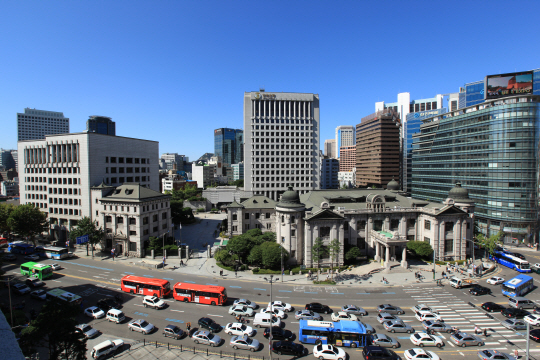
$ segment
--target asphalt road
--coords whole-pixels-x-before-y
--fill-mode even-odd
[[[376,306],[385,303],[400,306],[406,313],[400,317],[418,331],[424,330],[409,308],[421,303],[433,307],[439,311],[446,323],[457,327],[462,331],[473,331],[475,325],[489,330],[483,347],[511,353],[515,349],[525,349],[526,339],[524,333],[508,330],[499,323],[506,319],[499,314],[493,314],[495,320],[487,317],[479,305],[489,300],[506,305],[506,298],[502,296],[499,286],[488,285],[483,281],[483,285],[490,287],[495,295],[471,296],[466,289],[455,289],[448,285],[438,287],[431,283],[388,287],[342,285],[338,286],[299,286],[277,283],[272,286],[261,278],[261,282],[253,282],[215,277],[205,277],[196,274],[190,275],[180,274],[165,270],[150,270],[110,261],[99,261],[77,258],[60,262],[65,268],[56,272],[53,278],[46,281],[46,289],[59,287],[82,296],[84,308],[94,305],[101,298],[121,293],[125,299],[123,310],[128,320],[118,325],[102,319],[94,320],[81,314],[80,323],[89,323],[103,334],[88,342],[88,349],[106,339],[121,338],[128,342],[145,339],[149,341],[172,342],[193,345],[192,339],[174,340],[161,336],[162,329],[169,324],[177,325],[184,329],[187,321],[196,326],[199,317],[208,316],[223,326],[235,320],[228,312],[228,308],[236,298],[248,298],[263,307],[269,302],[272,294],[273,299],[290,303],[296,310],[304,308],[306,303],[315,302],[326,304],[336,311],[344,304],[356,304],[365,308],[370,313],[362,320],[374,327],[377,332],[387,333],[376,319]],[[120,292],[120,278],[128,274],[168,279],[172,285],[179,281],[226,286],[229,298],[227,306],[211,306],[177,302],[171,298],[165,300],[169,305],[164,309],[158,310],[142,307],[142,297],[130,295]],[[443,359],[463,358],[468,359],[477,359],[478,347],[456,348],[447,334],[438,334],[446,343],[442,349],[431,349]],[[156,326],[156,330],[147,336],[127,330],[127,323],[132,319],[144,319]],[[388,334],[398,339],[401,346],[394,351],[403,357],[403,350],[415,347],[410,341],[408,334]],[[42,303],[27,296],[12,295],[12,302],[17,303],[25,298],[27,313],[32,308],[38,310]],[[298,322],[290,312],[284,321],[286,328],[298,334]],[[23,261],[19,254],[19,259],[11,264],[4,264],[4,270],[13,274],[19,274],[18,267]],[[219,331],[219,336],[226,341],[219,347],[225,351],[234,352],[229,346],[230,336]],[[351,359],[362,358],[361,350],[345,348]],[[265,345],[264,353],[268,354],[268,345],[262,334],[263,330],[258,330],[255,338]],[[517,274],[504,267],[497,275],[509,279]],[[531,355],[540,359],[540,347],[531,340]],[[540,303],[540,290],[536,289],[526,297]],[[540,262],[540,256],[524,253],[530,263]],[[1,289],[1,297],[7,300],[7,290]],[[540,281],[540,275],[532,274],[536,282]],[[323,315],[325,320],[330,320],[330,315]],[[306,345],[310,351],[310,359],[312,346]],[[50,259],[43,263],[53,263]]]

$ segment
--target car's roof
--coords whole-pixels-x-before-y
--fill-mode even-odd
[[[237,322],[235,323],[230,323],[226,325],[228,326],[241,326],[242,324]]]
[[[199,330],[197,331],[196,331],[194,335],[208,335],[209,333],[209,331],[205,330]]]
[[[179,328],[175,325],[168,325],[164,328],[172,329],[173,330],[177,328]]]

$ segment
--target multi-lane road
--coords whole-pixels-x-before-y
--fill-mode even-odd
[[[235,319],[227,311],[235,298],[247,298],[264,307],[270,300],[271,288],[261,275],[261,282],[254,282],[203,276],[195,274],[188,275],[168,270],[148,270],[111,261],[95,261],[79,258],[61,262],[64,268],[56,272],[54,278],[46,280],[46,288],[59,287],[82,296],[84,300],[84,307],[95,305],[100,298],[122,293],[125,298],[123,310],[128,320],[118,325],[102,319],[94,320],[81,315],[80,321],[89,324],[101,331],[101,335],[87,343],[89,348],[106,339],[122,338],[129,342],[144,339],[152,341],[173,342],[193,345],[192,339],[174,340],[162,337],[162,329],[170,323],[185,329],[187,321],[196,326],[199,317],[209,316],[223,326]],[[502,296],[499,286],[486,285],[484,279],[484,285],[492,288],[493,294],[476,297],[470,296],[467,289],[455,289],[449,286],[439,287],[432,283],[385,287],[351,285],[329,286],[309,286],[286,283],[274,283],[272,291],[273,299],[291,303],[296,310],[304,308],[306,303],[315,302],[326,304],[336,311],[343,305],[355,304],[363,307],[370,313],[361,320],[372,325],[377,332],[387,333],[376,319],[376,307],[380,304],[388,303],[399,306],[406,311],[401,317],[417,331],[423,331],[421,324],[414,316],[410,308],[418,304],[425,304],[439,311],[445,322],[464,331],[473,331],[475,326],[489,329],[484,348],[498,349],[504,352],[513,352],[516,348],[525,350],[526,338],[524,332],[516,332],[505,328],[499,323],[506,319],[499,314],[493,314],[494,319],[487,316],[479,306],[483,302],[492,301],[505,304],[507,299]],[[120,291],[120,278],[128,274],[167,279],[173,285],[178,281],[220,285],[227,288],[229,299],[227,306],[219,307],[177,302],[171,298],[165,299],[169,305],[164,309],[158,310],[142,307],[142,297],[125,294]],[[442,349],[432,348],[442,359],[459,358],[477,359],[478,347],[457,348],[449,340],[448,334],[438,334],[446,343]],[[128,330],[127,323],[132,319],[144,319],[156,326],[157,330],[146,336]],[[414,347],[407,334],[393,334],[402,345],[394,351],[402,356],[404,350]],[[298,334],[298,322],[290,312],[284,321],[286,328]],[[4,270],[12,274],[19,274],[19,264],[24,261],[19,254],[19,259],[4,266]],[[26,297],[26,311],[41,306],[40,302]],[[220,331],[219,335],[226,340],[221,347],[225,351],[233,351],[229,346],[230,337]],[[497,275],[509,279],[517,274],[503,267]],[[255,337],[266,346],[262,351],[268,354],[268,342],[259,330]],[[360,350],[346,348],[350,358],[362,358]],[[540,358],[540,347],[531,341],[531,355]],[[540,290],[535,290],[526,297],[540,303]],[[525,253],[530,263],[535,263],[535,254]],[[22,300],[22,296],[12,294],[14,303]],[[532,274],[536,281],[540,280],[540,275]],[[6,298],[8,290],[3,289],[2,296]],[[330,315],[325,315],[324,320],[330,320]],[[313,356],[309,345],[310,354],[308,358]],[[43,260],[47,264],[53,261]]]

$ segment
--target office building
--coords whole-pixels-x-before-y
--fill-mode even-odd
[[[16,180],[12,180],[0,181],[0,195],[5,196],[15,196],[19,194],[19,186],[17,178]]]
[[[340,153],[342,147],[355,146],[356,142],[355,131],[355,126],[346,125],[344,126],[338,126],[335,131],[336,135],[336,158],[341,159],[341,151]]]
[[[195,165],[195,163],[192,167],[192,180],[197,182],[197,187],[203,189],[210,185],[215,184],[214,176],[215,170],[216,165],[210,165],[206,164],[202,165]]]
[[[16,169],[16,164],[13,155],[14,150],[10,150],[0,149],[0,168],[4,168],[6,170],[12,169]]]
[[[233,181],[239,180],[243,180],[244,178],[244,164],[245,163],[241,162],[236,164],[231,165],[231,166],[233,170]]]
[[[54,234],[57,238],[65,239],[69,230],[84,216],[92,217],[92,204],[90,200],[90,188],[103,183],[109,186],[118,186],[127,182],[136,182],[147,188],[159,191],[158,174],[158,142],[152,141],[84,132],[67,134],[47,135],[45,139],[22,141],[18,141],[18,152],[21,156],[19,170],[20,204],[32,204],[47,214]]]
[[[339,188],[352,188],[356,187],[356,168],[352,168],[351,171],[343,171],[338,172],[338,178]]]
[[[339,186],[338,180],[339,162],[337,159],[331,158],[325,158],[321,160],[321,184],[320,189],[337,189]]]
[[[348,172],[352,171],[352,169],[356,167],[356,145],[349,146],[342,146],[340,150],[341,155],[339,159],[339,172]]]
[[[110,117],[94,115],[89,117],[86,124],[88,132],[93,132],[105,135],[110,135],[115,136],[116,134],[115,127],[115,123]]]
[[[399,180],[400,176],[400,130],[401,124],[398,112],[392,108],[387,108],[366,117],[362,118],[361,123],[356,125],[356,186],[361,187],[370,187],[374,186],[379,188],[383,187],[393,179]]]
[[[219,157],[224,164],[231,165],[243,161],[243,130],[237,129],[222,128],[214,130],[214,155]]]
[[[310,93],[267,93],[263,91],[257,92],[245,92],[244,97],[244,184],[245,190],[277,200],[282,193],[286,191],[288,186],[294,186],[301,194],[320,187],[319,160],[320,136],[319,115],[319,95]]]
[[[439,201],[443,200],[451,187],[458,182],[468,189],[470,198],[476,203],[475,218],[478,222],[479,230],[488,236],[503,231],[507,242],[514,238],[527,243],[538,243],[538,175],[539,152],[538,136],[540,129],[540,95],[512,95],[501,97],[496,95],[493,99],[488,99],[481,103],[425,119],[420,127],[420,134],[413,136],[412,173],[412,194],[414,198]]]
[[[336,144],[336,140],[334,139],[326,139],[324,143],[324,156],[328,158],[337,158]]]
[[[18,141],[40,139],[44,139],[46,135],[56,134],[69,133],[69,118],[65,118],[62,112],[57,112],[25,108],[23,113],[17,113],[17,121]]]
[[[187,159],[184,155],[180,155],[177,153],[163,153],[161,156],[160,160],[161,168],[164,170],[170,170],[183,171],[184,169],[184,163],[185,159]]]

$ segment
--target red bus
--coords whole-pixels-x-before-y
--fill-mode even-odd
[[[132,294],[136,294],[160,297],[167,297],[170,293],[170,284],[167,280],[142,277],[130,275],[125,275],[121,280],[121,287],[122,291],[131,293]]]
[[[219,286],[185,283],[177,282],[173,288],[173,298],[179,301],[190,302],[213,305],[224,305],[227,300],[227,293],[225,287]]]

